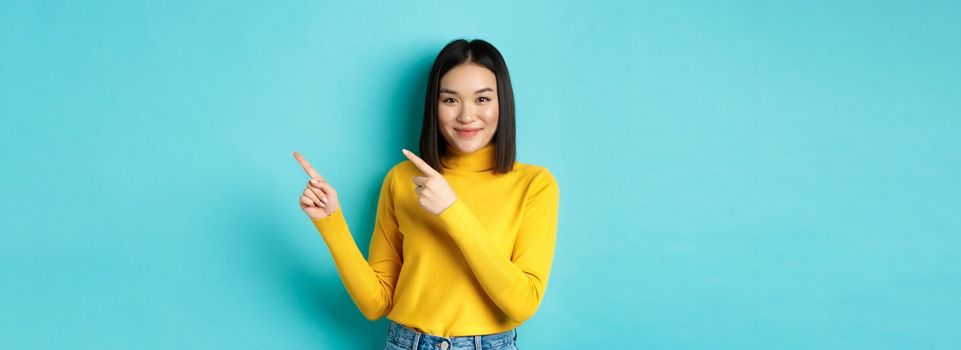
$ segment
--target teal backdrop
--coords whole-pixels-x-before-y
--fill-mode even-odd
[[[366,256],[379,186],[387,170],[402,159],[401,148],[417,149],[427,74],[435,55],[449,40],[482,38],[499,48],[508,62],[517,100],[518,160],[548,167],[559,181],[561,204],[556,254],[547,293],[537,314],[518,329],[520,349],[951,349],[961,343],[961,83],[961,3],[954,1],[736,1],[732,2],[554,1],[431,2],[61,1],[2,0],[0,12],[0,349],[381,349],[386,335],[386,320],[367,321],[348,297],[321,237],[297,204],[307,178],[290,153],[300,150],[339,191],[352,233]]]

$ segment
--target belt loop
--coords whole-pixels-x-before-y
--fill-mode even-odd
[[[410,349],[418,349],[418,346],[421,334],[420,332],[415,332],[415,336],[413,340],[412,348]]]
[[[474,336],[475,350],[483,350],[482,348],[481,337],[480,335],[476,335]]]

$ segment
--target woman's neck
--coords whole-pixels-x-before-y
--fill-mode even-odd
[[[471,153],[465,153],[448,144],[446,147],[446,153],[441,160],[444,167],[450,169],[472,171],[486,171],[494,168],[495,158],[495,145],[489,142],[487,145]]]

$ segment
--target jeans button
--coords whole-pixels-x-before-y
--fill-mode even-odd
[[[443,341],[442,343],[441,341],[440,348],[443,350],[447,350],[449,345],[446,341]]]

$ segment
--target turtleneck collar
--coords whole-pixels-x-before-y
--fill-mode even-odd
[[[441,161],[444,167],[450,169],[472,171],[478,172],[493,169],[495,161],[495,144],[491,143],[471,153],[463,153],[450,145],[446,145],[446,154],[441,157]]]

